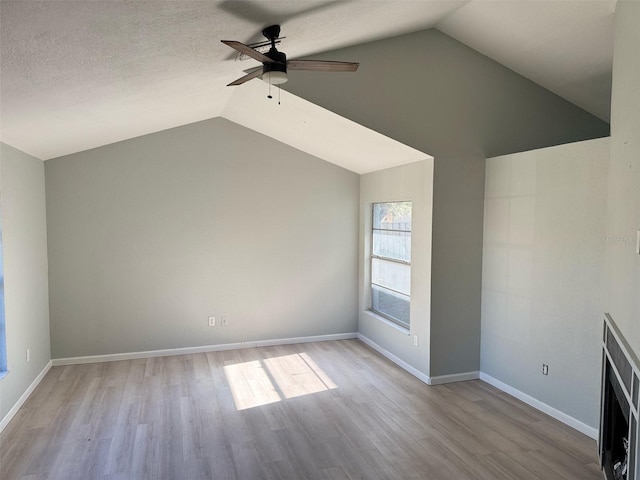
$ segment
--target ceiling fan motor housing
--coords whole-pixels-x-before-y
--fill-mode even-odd
[[[270,78],[272,84],[285,83],[287,78],[287,62],[285,54],[276,50],[275,48],[271,48],[265,55],[273,60],[273,63],[263,63],[263,80]]]

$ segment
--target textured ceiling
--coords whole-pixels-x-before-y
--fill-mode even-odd
[[[226,116],[278,139],[265,109],[270,107],[250,104],[238,95],[244,86],[231,88],[224,85],[255,65],[254,60],[240,61],[220,39],[233,39],[248,43],[262,40],[260,30],[270,23],[281,23],[284,39],[281,46],[291,59],[351,45],[432,27],[439,29],[606,120],[609,108],[614,0],[564,1],[357,1],[145,1],[0,1],[0,139],[28,153],[46,159],[217,116]],[[326,160],[340,162],[328,152],[320,152]],[[295,146],[307,152],[315,147]]]

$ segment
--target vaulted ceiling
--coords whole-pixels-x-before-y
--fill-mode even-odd
[[[283,125],[279,131],[269,124],[268,105],[260,106],[249,102],[252,81],[240,87],[224,86],[257,64],[254,60],[242,60],[219,40],[232,39],[247,43],[261,41],[261,28],[274,23],[282,24],[282,48],[292,59],[433,27],[473,48],[604,120],[609,119],[615,0],[573,0],[320,1],[106,1],[1,1],[0,6],[0,140],[40,158],[47,159],[221,115],[301,149],[359,172],[361,165],[349,166],[349,158],[334,158],[319,145],[303,145],[285,130],[313,118],[315,122],[338,125],[330,112],[321,120],[322,110],[303,101],[292,100],[291,126]],[[396,146],[402,154],[401,163],[423,154]],[[392,149],[392,140],[377,139]],[[351,125],[362,134],[376,134]],[[348,127],[343,122],[335,131]]]

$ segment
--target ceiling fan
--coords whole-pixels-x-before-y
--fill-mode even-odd
[[[287,60],[285,53],[276,50],[276,42],[280,34],[280,25],[272,25],[263,29],[262,33],[271,43],[271,49],[264,54],[238,41],[220,40],[225,44],[241,53],[261,62],[263,66],[226,85],[231,86],[240,85],[254,78],[263,76],[263,79],[274,85],[285,83],[288,79],[287,70],[301,70],[325,72],[353,72],[358,69],[359,63],[352,62],[311,60]]]

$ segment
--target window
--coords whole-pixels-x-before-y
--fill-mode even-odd
[[[371,310],[405,327],[409,327],[410,323],[411,252],[411,224],[412,202],[373,203],[371,267]]]

